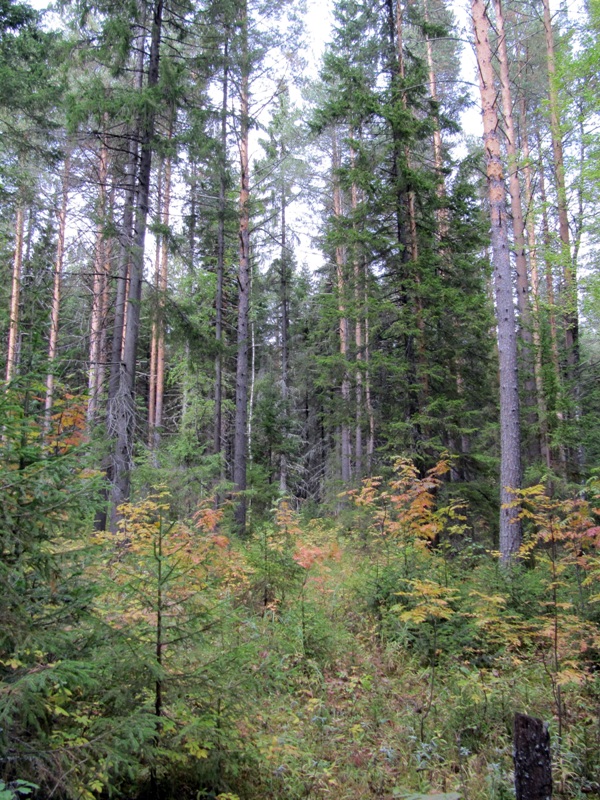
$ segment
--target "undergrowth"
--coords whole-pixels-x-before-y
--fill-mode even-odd
[[[599,534],[593,500],[598,486],[591,484],[586,497],[554,499],[542,486],[524,491],[518,501],[528,534],[519,562],[510,571],[500,568],[495,554],[470,545],[473,536],[466,508],[445,493],[446,459],[423,478],[408,461],[398,461],[393,480],[371,479],[345,498],[344,530],[332,519],[304,520],[283,500],[243,543],[228,535],[224,514],[209,498],[189,521],[173,518],[168,495],[159,489],[123,508],[118,536],[83,534],[77,492],[63,482],[65,453],[57,463],[32,449],[28,438],[30,467],[4,465],[4,491],[14,494],[3,533],[5,573],[10,589],[1,602],[12,627],[2,635],[0,661],[0,797],[127,798],[276,800],[443,797],[468,800],[501,800],[512,796],[512,728],[514,712],[525,712],[549,721],[557,798],[599,797],[600,737]],[[10,539],[21,515],[35,527],[26,543]],[[89,483],[93,476],[79,472],[76,481]],[[45,474],[47,492],[37,489]]]

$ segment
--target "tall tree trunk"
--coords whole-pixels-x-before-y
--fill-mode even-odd
[[[104,314],[105,286],[107,279],[105,253],[105,237],[106,193],[108,169],[108,151],[104,140],[99,155],[98,181],[99,191],[98,201],[96,206],[98,219],[96,227],[96,239],[93,266],[92,289],[92,301],[89,348],[88,390],[87,422],[90,426],[96,417],[101,387],[99,380],[99,369],[101,357],[101,334],[104,323]]]
[[[114,240],[110,237],[104,237],[104,267],[105,273],[102,303],[102,321],[99,348],[98,385],[104,388],[106,376],[110,363],[110,351],[108,342],[109,334],[109,327],[108,322],[111,309],[111,284],[113,257],[113,248]],[[114,219],[114,210],[116,186],[113,179],[111,185],[106,213],[108,225],[112,228]]]
[[[560,366],[554,285],[554,278],[552,266],[552,240],[548,218],[545,173],[543,162],[543,147],[539,130],[537,134],[539,157],[539,163],[538,168],[540,197],[542,209],[542,232],[544,247],[545,277],[546,291],[546,304],[548,309],[550,336],[551,357],[556,394],[557,405],[555,415],[556,426],[559,434],[557,448],[560,474],[566,478],[567,466],[566,450],[562,440],[562,428],[564,421],[562,406],[564,389]]]
[[[353,252],[354,286],[354,316],[355,322],[354,329],[356,367],[355,376],[355,443],[354,450],[355,478],[361,480],[363,473],[363,446],[362,429],[363,407],[363,375],[362,371],[363,353],[363,331],[362,324],[363,288],[362,284],[363,272],[361,268],[361,255],[355,235]],[[353,180],[351,188],[351,208],[353,220],[353,227],[356,231],[357,223],[356,219],[358,207],[358,187]],[[350,153],[352,170],[355,170],[355,153],[352,147]]]
[[[496,93],[489,35],[490,24],[486,12],[484,0],[472,0],[471,9],[479,71],[488,192],[490,211],[492,258],[494,269],[500,384],[501,485],[500,490],[501,507],[500,514],[500,549],[502,562],[509,565],[521,545],[521,530],[517,507],[507,507],[515,502],[514,491],[520,489],[521,480],[519,394],[518,387],[517,344],[505,198],[505,192],[496,106]]]
[[[110,369],[107,405],[107,431],[111,437],[115,432],[116,428],[114,403],[119,391],[125,324],[125,314],[127,302],[132,244],[134,211],[136,195],[136,182],[140,134],[139,125],[131,127],[127,138],[128,156],[125,167],[123,186],[125,190],[121,237],[121,250],[118,273],[116,277],[116,283]],[[137,52],[134,83],[138,91],[142,92],[144,77],[146,2],[143,0],[143,11],[141,23],[141,32],[135,41]]]
[[[433,55],[432,39],[427,34],[426,39],[426,52],[428,71],[428,79],[430,96],[435,108],[434,113],[433,145],[434,165],[438,181],[436,192],[441,201],[446,195],[443,171],[443,160],[442,139],[438,108],[439,100],[437,88],[437,79]],[[438,222],[439,232],[443,237],[447,231],[447,210],[439,207],[436,212],[436,217]],[[429,23],[428,1],[424,0],[424,22]]]
[[[405,272],[401,279],[415,291],[411,298],[405,286],[402,291],[404,304],[414,306],[418,333],[416,337],[411,334],[407,335],[406,348],[408,367],[408,401],[406,417],[415,441],[421,438],[420,428],[413,420],[425,403],[428,392],[428,379],[425,364],[425,333],[422,296],[420,290],[420,277],[414,266],[410,273]],[[402,173],[411,170],[411,155],[405,132],[398,129],[398,124],[392,124],[392,136],[394,144],[394,160],[392,166],[392,178],[396,184],[396,212],[397,238],[401,253],[402,264],[417,263],[419,256],[418,233],[414,190],[402,180]],[[405,111],[409,108],[405,84],[405,69],[403,43],[403,20],[401,0],[391,0],[386,0],[392,71],[391,80],[393,98]]]
[[[18,348],[21,283],[25,226],[24,225],[24,208],[20,199],[16,212],[15,231],[15,240],[13,261],[9,323],[9,333],[6,366],[6,383],[10,382],[15,376],[18,363]]]
[[[157,451],[160,441],[160,432],[163,421],[165,363],[165,305],[168,283],[168,258],[169,252],[168,235],[164,232],[161,237],[159,271],[157,276],[158,304],[155,328],[156,373],[152,438],[151,446],[153,450]],[[168,231],[170,220],[171,187],[172,171],[172,157],[170,153],[165,160],[164,182],[161,219],[164,230]],[[174,124],[174,111],[172,110],[169,124],[168,141],[172,140]]]
[[[158,337],[157,322],[158,308],[156,308],[152,326],[150,348],[149,384],[148,401],[148,447],[153,448],[153,443],[155,424],[156,394],[157,351]],[[161,157],[158,167],[156,179],[156,215],[159,220],[162,214],[163,198],[162,200],[163,188],[164,157]],[[154,288],[156,299],[158,299],[160,278],[161,250],[161,242],[162,234],[156,235],[154,262]]]
[[[54,396],[54,366],[57,350],[62,277],[64,258],[69,185],[70,167],[70,157],[68,153],[64,160],[61,190],[61,203],[58,218],[59,225],[57,247],[54,268],[54,274],[48,352],[48,372],[46,378],[45,413],[44,429],[46,435],[49,434]]]
[[[112,330],[110,337],[109,373],[106,409],[106,430],[109,440],[115,440],[117,436],[120,401],[120,391],[129,279],[133,240],[133,224],[136,196],[136,184],[138,172],[139,141],[141,136],[140,125],[141,119],[129,126],[125,137],[126,161],[120,188],[124,189],[123,210],[119,240],[118,267],[114,279],[116,284],[114,294]],[[140,93],[143,89],[145,69],[147,8],[147,0],[139,0],[141,15],[139,26],[139,32],[134,41],[134,67],[133,84]],[[97,511],[94,526],[96,530],[106,530],[109,513],[108,502],[111,494],[115,464],[114,454],[110,451],[103,461],[106,474],[106,484],[101,491],[105,502]],[[113,513],[112,525],[116,524]]]
[[[281,189],[281,226],[280,285],[281,323],[281,395],[285,417],[289,414],[288,406],[289,391],[288,378],[289,345],[288,278],[288,259],[286,229],[286,189],[285,178],[283,178]],[[284,451],[280,455],[280,464],[279,489],[282,494],[287,494],[288,490],[287,480],[288,476],[288,469],[287,454],[285,450],[285,436],[284,438]],[[282,165],[285,157],[285,150],[282,145],[281,154]]]
[[[568,377],[575,387],[575,373],[579,361],[578,338],[577,278],[571,252],[571,248],[562,139],[560,124],[558,92],[552,23],[549,0],[542,0],[546,47],[549,93],[550,126],[551,130],[554,169],[561,250],[561,262],[564,283],[563,302],[565,321],[565,342],[568,368]]]
[[[256,383],[256,349],[255,326],[255,321],[251,314],[249,314],[249,325],[250,337],[249,341],[250,347],[250,368],[249,391],[247,428],[247,456],[249,461],[252,462],[252,443],[253,421],[254,404]],[[253,281],[252,258],[252,250],[250,249],[249,259],[250,263],[250,287],[249,289],[250,299],[253,295]],[[271,462],[271,456],[269,453],[269,466]]]
[[[214,410],[214,436],[213,449],[215,454],[223,454],[223,424],[222,420],[223,388],[222,366],[223,358],[223,298],[225,251],[225,228],[226,206],[227,172],[227,113],[229,68],[228,59],[228,38],[224,44],[223,60],[224,58],[222,90],[220,143],[221,148],[220,159],[218,228],[217,233],[217,261],[215,315],[215,332],[216,346],[215,369]]]
[[[525,248],[525,233],[518,168],[518,159],[517,144],[514,120],[512,95],[510,86],[509,61],[501,0],[494,0],[496,19],[496,29],[498,36],[497,50],[500,66],[500,74],[502,105],[508,162],[509,190],[517,280],[516,285],[520,323],[519,332],[524,380],[525,400],[528,423],[534,430],[537,423],[536,407],[536,391],[534,373],[534,362],[532,328],[529,298],[528,266]],[[530,435],[529,444],[530,457],[535,460],[540,456],[539,438]]]
[[[130,478],[135,430],[135,379],[143,274],[145,238],[147,221],[152,157],[152,143],[155,127],[155,111],[153,103],[149,103],[143,113],[140,122],[141,141],[139,171],[136,186],[136,203],[134,219],[134,237],[130,268],[127,321],[118,394],[115,399],[116,405],[115,421],[116,425],[116,439],[113,457],[113,479],[111,529],[115,529],[118,516],[117,510],[119,505],[129,498]],[[154,8],[148,71],[147,89],[152,90],[158,85],[163,6],[163,0],[156,0]]]
[[[350,428],[346,419],[350,403],[350,383],[347,364],[349,339],[349,322],[347,317],[346,300],[346,251],[342,245],[336,245],[336,271],[338,298],[340,353],[343,371],[341,388],[342,406],[342,420],[340,429],[341,441],[341,479],[344,484],[349,483],[351,476],[351,457]],[[336,220],[340,221],[343,213],[341,190],[337,173],[340,168],[341,162],[336,130],[333,134],[333,209]]]
[[[250,291],[250,247],[249,224],[250,215],[249,164],[249,69],[247,4],[244,0],[241,11],[242,43],[242,68],[240,92],[240,167],[241,171],[240,194],[238,293],[237,348],[233,483],[235,490],[238,494],[235,515],[236,526],[240,535],[245,535],[247,503],[244,495],[247,485],[247,428],[248,406],[248,350]]]
[[[551,468],[551,455],[549,443],[548,422],[548,413],[543,382],[541,339],[540,327],[541,315],[539,288],[538,258],[536,241],[535,220],[533,209],[533,182],[527,126],[527,113],[524,95],[521,99],[521,117],[525,187],[525,205],[529,210],[526,221],[527,240],[531,273],[531,293],[533,302],[532,327],[534,367],[540,436],[540,447],[542,459],[548,468]]]
[[[372,474],[375,442],[375,418],[371,390],[370,365],[370,329],[368,313],[368,304],[366,281],[365,282],[365,306],[364,329],[365,334],[364,339],[365,367],[365,402],[368,419],[369,429],[366,446],[366,469],[369,476]]]

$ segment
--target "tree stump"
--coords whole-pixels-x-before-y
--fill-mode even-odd
[[[550,739],[547,725],[541,720],[522,714],[516,713],[514,723],[514,756],[516,800],[551,800],[552,794],[552,780],[550,746]]]

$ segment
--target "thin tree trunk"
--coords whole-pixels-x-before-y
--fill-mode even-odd
[[[536,403],[536,390],[534,374],[534,362],[532,328],[529,298],[528,266],[525,248],[525,229],[522,208],[520,183],[518,173],[518,159],[517,144],[513,113],[513,104],[510,85],[509,61],[501,0],[494,0],[496,19],[496,29],[498,36],[497,50],[499,59],[502,105],[508,161],[509,190],[517,280],[516,285],[520,323],[519,332],[524,379],[525,403],[529,425],[535,429],[537,421],[535,409]],[[529,449],[532,460],[536,460],[540,454],[539,440],[531,436]]]
[[[134,220],[134,241],[131,259],[126,332],[118,394],[116,398],[116,440],[113,458],[113,481],[111,529],[115,530],[118,516],[117,507],[129,497],[130,487],[130,472],[132,461],[135,430],[135,379],[143,274],[145,238],[147,221],[152,157],[152,143],[155,127],[155,109],[150,103],[140,120],[141,142],[139,172],[136,187],[136,204]],[[163,5],[163,0],[156,0],[153,17],[147,87],[152,91],[158,84]]]
[[[561,258],[564,284],[563,299],[565,322],[565,340],[569,379],[574,385],[576,368],[579,362],[578,341],[577,278],[574,264],[572,260],[562,139],[560,124],[554,41],[549,0],[542,0],[543,4],[549,90],[549,104],[554,170],[557,198],[557,204],[561,250]]]
[[[363,381],[362,366],[363,356],[362,299],[363,295],[362,286],[363,271],[361,267],[361,255],[358,250],[356,236],[353,251],[355,322],[354,330],[356,367],[355,378],[355,438],[354,457],[355,477],[360,480],[363,474],[362,408],[363,404]],[[351,187],[351,207],[353,219],[353,226],[356,231],[357,224],[356,218],[358,207],[358,188],[354,180]],[[351,147],[350,153],[352,170],[355,170],[355,153]]]
[[[140,133],[139,121],[137,126],[130,131],[128,144],[129,150],[123,183],[125,191],[121,239],[121,255],[118,273],[116,277],[116,286],[109,381],[107,407],[107,432],[111,436],[115,433],[116,428],[114,403],[119,391],[129,279],[130,265],[132,249],[133,222],[136,192],[136,180],[138,161],[138,141]],[[139,91],[143,89],[145,46],[146,2],[143,0],[143,9],[141,25],[143,31],[135,40],[138,53],[134,84]]]
[[[555,412],[556,424],[559,431],[557,450],[558,450],[559,472],[566,478],[567,462],[565,446],[562,441],[562,429],[564,418],[560,405],[563,397],[563,384],[560,366],[555,298],[554,293],[554,279],[552,267],[552,243],[548,218],[544,167],[543,163],[541,138],[538,130],[537,134],[539,155],[539,179],[540,197],[542,209],[542,233],[544,245],[545,278],[546,290],[546,303],[548,308],[550,335],[551,357],[558,404]]]
[[[113,253],[113,239],[105,236],[104,245],[104,288],[102,302],[102,320],[99,349],[98,382],[99,387],[105,387],[107,368],[110,362],[110,356],[108,344],[108,336],[109,330],[108,323],[111,306],[111,284]],[[111,186],[108,202],[107,215],[108,224],[112,227],[114,216],[115,184],[113,179]]]
[[[241,108],[240,121],[240,162],[241,174],[240,197],[239,247],[238,293],[237,350],[234,449],[234,466],[233,475],[234,487],[238,495],[235,513],[236,526],[240,535],[245,535],[247,503],[244,495],[247,485],[247,428],[248,406],[248,349],[250,290],[250,248],[249,225],[250,212],[249,205],[250,196],[249,185],[249,67],[247,6],[244,1],[241,11],[242,43],[242,69],[240,93]]]
[[[247,456],[249,461],[252,462],[252,441],[253,421],[254,403],[256,380],[256,354],[255,321],[253,316],[249,313],[250,347],[250,368],[249,391],[247,434]],[[253,284],[253,274],[251,265],[250,270],[250,298],[252,298]],[[252,262],[252,251],[250,251],[250,265]],[[272,459],[269,454],[269,466]]]
[[[403,25],[401,0],[396,0],[396,11],[395,26],[398,68],[398,73],[400,85],[400,97],[403,108],[407,110],[407,103],[406,92],[404,88],[405,72],[403,45]],[[410,247],[410,253],[412,261],[417,262],[419,255],[415,203],[415,192],[410,188],[407,193],[407,200],[409,223]],[[405,160],[408,170],[411,166],[411,156],[409,147],[405,144],[404,151]]]
[[[155,427],[156,393],[157,349],[157,341],[158,337],[157,322],[158,309],[156,308],[152,326],[151,337],[149,376],[148,421],[148,446],[152,449]],[[161,235],[157,235],[155,244],[154,267],[154,289],[156,298],[158,298],[160,278],[161,246]],[[164,158],[161,158],[156,179],[157,186],[156,191],[156,214],[159,219],[162,212],[162,203]]]
[[[545,262],[546,299],[549,310],[552,360],[554,373],[558,391],[562,394],[562,381],[560,371],[560,364],[558,344],[558,335],[556,317],[556,308],[554,292],[554,281],[551,256],[552,244],[547,208],[547,198],[545,184],[545,172],[542,159],[542,143],[538,133],[538,145],[540,157],[539,164],[539,184],[542,209],[542,233],[544,242]]]
[[[160,247],[160,260],[157,278],[158,302],[155,335],[156,368],[153,425],[151,446],[153,450],[157,451],[160,441],[160,431],[163,421],[164,386],[165,370],[165,304],[168,282],[168,258],[169,250],[167,233],[162,233]],[[170,223],[171,182],[172,174],[172,158],[169,153],[165,161],[164,182],[162,204],[162,225],[167,231]],[[174,111],[171,111],[168,135],[169,143],[172,139],[174,123]]]
[[[484,132],[483,139],[485,152],[490,213],[492,257],[494,273],[498,342],[500,389],[501,480],[500,495],[501,502],[500,519],[500,549],[502,562],[509,565],[521,545],[521,528],[514,493],[521,486],[520,427],[517,352],[513,294],[505,201],[505,192],[496,106],[496,93],[489,35],[489,24],[484,0],[472,0],[471,8],[480,81],[480,89]]]
[[[101,357],[101,335],[104,318],[103,308],[105,296],[106,271],[105,254],[105,238],[104,234],[106,207],[106,192],[108,169],[108,151],[104,140],[100,150],[98,176],[99,193],[97,205],[98,222],[96,228],[96,240],[93,267],[91,321],[90,330],[88,384],[88,397],[87,418],[88,426],[93,424],[97,413],[99,398],[101,387],[99,383],[99,368]]]
[[[414,270],[411,278],[417,291],[414,301],[418,334],[416,345],[416,359],[413,337],[408,336],[407,349],[411,385],[420,384],[420,390],[414,391],[409,388],[409,399],[408,416],[409,420],[424,407],[429,392],[426,365],[425,340],[425,328],[423,310],[423,301],[420,291],[420,275]],[[411,188],[401,189],[398,183],[398,200],[397,217],[401,216],[401,205],[405,205],[405,212],[408,219],[408,240],[404,236],[404,222],[398,221],[398,241],[403,247],[403,261],[417,263],[419,258],[418,232],[416,214],[415,193]],[[405,86],[405,69],[403,43],[403,20],[401,0],[396,0],[394,15],[393,0],[387,0],[390,32],[390,38],[395,45],[396,65],[396,75],[391,80],[397,84],[397,98],[404,110],[408,110],[408,104]],[[394,129],[395,155],[395,178],[399,182],[400,172],[398,163],[400,150],[403,150],[405,167],[409,172],[411,168],[411,152],[403,134]],[[413,429],[414,438],[420,438],[421,434],[416,424]]]
[[[367,308],[365,311],[364,325],[365,337],[365,342],[364,346],[365,358],[365,402],[369,425],[369,431],[366,445],[367,473],[369,476],[372,474],[375,439],[375,418],[371,392],[370,365],[370,328]],[[365,298],[366,296],[366,283],[365,285]]]
[[[433,130],[433,162],[438,180],[437,194],[440,199],[446,196],[446,188],[444,182],[443,168],[444,164],[442,150],[442,133],[440,127],[440,120],[437,108],[439,101],[437,86],[437,79],[433,57],[433,47],[431,43],[431,39],[428,34],[425,39],[427,58],[427,67],[429,86],[429,94],[435,105],[436,109],[433,117],[434,121]],[[427,0],[424,0],[423,7],[425,22],[429,23],[429,9]],[[447,215],[441,213],[445,209],[438,209],[438,220],[440,224]]]
[[[70,167],[70,155],[66,155],[63,167],[61,202],[58,218],[59,223],[57,247],[54,268],[54,275],[48,353],[48,371],[46,379],[45,412],[44,430],[46,437],[50,430],[52,410],[54,397],[54,364],[57,352],[62,276],[64,258]]]
[[[286,232],[286,188],[285,179],[283,179],[281,189],[281,229],[280,284],[281,322],[281,396],[286,419],[288,414],[288,401],[289,395],[288,376],[289,344],[288,340],[289,332],[288,303],[288,260]],[[279,489],[282,494],[287,494],[288,490],[287,480],[288,470],[287,455],[284,449],[280,456],[280,470]],[[285,153],[282,145],[281,160],[283,165]]]
[[[433,139],[433,145],[434,165],[438,181],[436,191],[438,198],[442,201],[446,194],[443,171],[443,159],[442,140],[438,108],[439,100],[437,88],[437,80],[433,55],[432,39],[427,34],[426,39],[426,51],[430,97],[435,105]],[[447,210],[443,208],[437,208],[436,213],[440,235],[444,236],[447,232],[447,223],[448,217]],[[426,23],[429,23],[428,1],[424,0],[424,16]]]
[[[9,334],[6,367],[6,382],[9,383],[15,376],[18,364],[18,347],[21,280],[23,261],[24,231],[24,208],[20,203],[16,211],[15,232],[15,241],[13,261],[9,326]]]
[[[196,231],[197,217],[196,193],[198,177],[197,164],[192,157],[190,165],[190,208],[188,232],[188,257],[187,270],[190,277],[195,276]],[[182,395],[181,408],[181,424],[184,425],[188,417],[188,412],[190,404],[190,382],[187,368],[182,377],[181,391]],[[190,340],[186,338],[184,349],[186,366],[189,365],[190,355]]]
[[[223,389],[222,367],[223,355],[223,298],[225,251],[225,219],[226,215],[227,163],[227,112],[229,67],[228,62],[228,38],[224,44],[224,58],[221,111],[221,141],[219,189],[219,209],[217,239],[217,261],[215,315],[215,337],[216,341],[214,407],[214,439],[213,448],[215,454],[223,454],[223,423],[222,419]]]
[[[338,299],[339,323],[340,354],[343,364],[343,372],[341,390],[343,408],[340,432],[341,436],[341,480],[345,484],[351,480],[351,458],[350,429],[346,419],[350,403],[350,383],[347,365],[349,337],[349,325],[346,306],[346,251],[342,245],[336,245],[336,268]],[[337,132],[333,132],[333,205],[334,215],[338,221],[341,220],[343,211],[341,190],[336,172],[340,169],[341,159],[338,146]]]
[[[526,223],[527,240],[531,273],[531,292],[533,303],[533,312],[531,321],[533,342],[534,372],[540,434],[540,447],[542,459],[548,468],[551,468],[551,455],[549,443],[547,408],[543,381],[541,339],[540,329],[541,313],[539,289],[538,259],[535,226],[535,216],[533,210],[533,184],[531,162],[527,126],[527,113],[524,95],[521,99],[521,119],[524,166],[525,192],[525,204],[528,211]]]

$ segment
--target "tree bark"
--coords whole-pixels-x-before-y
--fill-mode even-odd
[[[556,423],[559,432],[557,448],[560,474],[566,478],[567,466],[566,450],[562,440],[562,429],[564,418],[560,405],[562,401],[564,389],[560,366],[554,285],[554,278],[552,266],[552,244],[548,217],[545,173],[542,154],[543,148],[540,133],[538,129],[537,134],[539,157],[539,186],[542,211],[542,232],[544,247],[546,297],[549,318],[551,357],[556,392],[559,405],[555,411]]]
[[[156,396],[157,347],[157,321],[158,309],[155,308],[151,334],[150,351],[148,407],[148,446],[152,449],[155,424]],[[160,161],[157,172],[156,181],[156,216],[160,219],[162,212],[162,204],[164,161],[164,156]],[[158,299],[160,276],[161,248],[161,235],[157,235],[155,243],[154,270],[154,290]]]
[[[508,564],[513,560],[521,544],[521,528],[514,494],[521,486],[520,430],[517,345],[505,198],[505,191],[496,106],[496,93],[489,35],[490,24],[486,12],[484,0],[472,0],[471,9],[479,71],[488,193],[490,212],[492,257],[494,273],[500,384],[500,434],[501,438],[500,499],[500,550],[502,563]]]
[[[524,398],[528,421],[531,427],[535,428],[537,421],[536,410],[536,389],[534,375],[534,362],[532,328],[529,297],[528,267],[525,246],[525,233],[518,168],[517,142],[513,114],[513,103],[510,85],[509,61],[501,0],[494,0],[497,33],[498,37],[497,50],[499,59],[502,105],[508,163],[509,192],[512,222],[516,272],[517,301],[520,321],[519,332],[524,381]],[[535,460],[540,456],[539,440],[531,436],[529,449],[531,458]]]
[[[46,437],[50,430],[52,410],[54,397],[54,363],[56,358],[58,338],[62,277],[64,258],[70,170],[70,155],[66,155],[63,167],[61,193],[61,204],[58,216],[59,225],[57,247],[54,268],[54,276],[50,323],[50,329],[48,351],[48,371],[46,379],[45,412],[44,430]]]
[[[235,512],[236,527],[240,535],[245,535],[247,507],[246,499],[244,493],[247,487],[247,429],[248,407],[248,371],[250,283],[250,247],[249,224],[250,213],[249,204],[250,197],[249,182],[249,67],[247,6],[244,1],[241,11],[242,43],[242,68],[240,92],[240,167],[241,171],[240,192],[239,249],[238,288],[237,347],[233,482],[235,490],[238,495]]]
[[[516,713],[514,723],[514,748],[515,788],[516,800],[551,800],[553,787],[552,781],[550,739],[547,725],[541,720],[522,714]]]
[[[88,426],[92,425],[96,416],[101,388],[99,379],[101,354],[101,335],[105,315],[104,311],[105,289],[107,278],[105,255],[105,238],[104,233],[106,209],[106,192],[108,169],[108,149],[103,141],[99,156],[98,178],[99,194],[96,208],[98,217],[96,228],[96,240],[93,265],[91,322],[90,327],[88,382],[88,397],[87,418]]]
[[[540,450],[543,461],[549,469],[552,465],[548,428],[548,412],[543,381],[540,325],[541,319],[541,311],[539,289],[538,256],[537,251],[535,225],[535,217],[533,211],[533,184],[527,126],[527,116],[524,96],[521,101],[521,116],[525,187],[525,204],[529,210],[526,221],[527,241],[531,274],[530,284],[533,304],[532,327],[534,366],[540,437]]]
[[[363,360],[363,340],[362,315],[363,297],[361,256],[356,235],[353,250],[354,290],[354,317],[355,321],[354,329],[356,369],[355,374],[355,433],[354,456],[354,473],[357,480],[361,480],[363,473],[363,438],[362,434],[363,384],[362,364]],[[358,208],[358,187],[353,180],[351,188],[351,206],[354,230],[357,225],[356,217]],[[350,153],[352,170],[355,170],[355,153],[351,147]]]
[[[214,434],[213,449],[215,454],[223,454],[223,424],[222,420],[223,388],[222,366],[223,358],[223,297],[225,254],[225,232],[227,171],[227,112],[229,67],[228,62],[228,38],[225,39],[223,56],[224,60],[222,91],[220,145],[221,145],[219,187],[219,209],[217,239],[217,264],[215,310],[215,332],[216,346],[215,369],[214,410]]]
[[[577,279],[574,264],[572,260],[562,138],[560,125],[554,41],[549,0],[542,0],[546,46],[549,93],[550,124],[552,141],[553,161],[557,198],[557,206],[561,247],[561,258],[564,284],[563,295],[563,302],[565,322],[565,341],[569,379],[574,385],[576,368],[579,362],[578,335]]]
[[[128,499],[130,491],[130,472],[132,461],[135,430],[135,377],[138,341],[146,227],[147,223],[152,155],[152,141],[155,129],[155,105],[150,101],[143,110],[140,122],[141,142],[139,170],[136,185],[136,204],[134,218],[134,238],[131,256],[127,319],[118,394],[115,399],[116,405],[115,421],[116,427],[116,439],[113,457],[113,473],[111,529],[115,531],[118,518],[118,506]],[[158,85],[163,6],[163,0],[156,0],[154,8],[148,71],[147,89],[152,90]]]
[[[288,305],[289,301],[288,294],[288,259],[286,229],[286,189],[285,178],[283,178],[281,188],[281,225],[280,276],[281,332],[281,395],[284,412],[287,418],[289,391],[288,379],[289,357],[289,314]],[[285,495],[288,491],[288,469],[287,454],[285,450],[285,436],[284,438],[284,451],[280,456],[280,473],[279,488],[281,493]],[[285,150],[282,145],[281,152],[281,163],[283,164],[285,156]]]
[[[349,339],[349,322],[347,317],[346,300],[346,249],[341,245],[337,245],[335,253],[336,261],[336,273],[338,297],[339,327],[340,354],[343,370],[341,388],[342,406],[342,419],[340,428],[341,446],[341,480],[346,485],[351,479],[351,457],[350,428],[346,419],[350,403],[350,383],[347,364]],[[343,213],[341,190],[337,173],[340,167],[341,163],[336,131],[333,131],[333,209],[336,220],[340,221]]]
[[[160,442],[160,433],[163,422],[164,389],[165,367],[165,305],[168,283],[168,258],[169,252],[168,235],[164,232],[161,236],[159,269],[157,277],[158,303],[155,325],[155,340],[156,364],[153,423],[151,447],[156,452]],[[164,180],[161,219],[164,230],[168,230],[170,222],[171,184],[172,172],[172,157],[170,153],[165,160]],[[172,140],[174,124],[174,111],[172,110],[169,124],[168,141]]]
[[[365,402],[368,420],[369,430],[366,445],[366,469],[369,476],[372,474],[375,443],[375,417],[372,399],[370,369],[370,329],[368,313],[368,303],[366,281],[365,282],[365,306],[364,329],[365,377]]]
[[[430,96],[435,106],[434,117],[433,144],[434,166],[437,174],[438,182],[436,191],[439,199],[443,199],[446,195],[443,171],[443,159],[442,140],[438,109],[439,99],[437,89],[437,79],[433,54],[432,40],[427,34],[426,39],[426,54],[428,70],[428,79]],[[447,225],[447,214],[445,209],[439,208],[436,212],[440,233],[445,234]],[[428,1],[424,0],[424,20],[429,23]]]
[[[15,376],[18,363],[18,348],[20,305],[21,281],[23,262],[24,232],[24,209],[20,201],[16,212],[15,231],[15,240],[12,275],[9,323],[9,333],[6,366],[6,382],[9,383]]]

